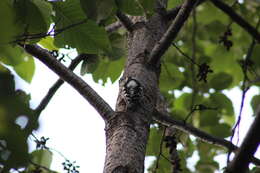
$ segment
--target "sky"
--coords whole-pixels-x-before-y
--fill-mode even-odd
[[[61,172],[65,172],[61,163],[64,162],[64,156],[71,161],[76,161],[76,165],[80,165],[79,172],[88,172],[99,173],[103,172],[103,168],[105,156],[105,140],[104,123],[102,119],[97,113],[80,94],[67,84],[63,84],[44,111],[42,113],[40,117],[40,128],[33,133],[40,139],[42,136],[50,138],[47,142],[47,146],[53,151],[53,160],[51,169]],[[58,78],[56,74],[55,74],[39,61],[35,59],[36,65],[36,72],[30,85],[16,77],[17,88],[21,88],[31,93],[31,103],[32,108],[35,108],[48,91],[49,88],[55,83]],[[109,82],[103,87],[102,85],[95,83],[92,79],[91,75],[86,75],[82,78],[103,97],[110,105],[113,109],[115,107],[118,91],[118,81],[113,84]],[[253,120],[252,116],[252,111],[250,105],[250,101],[252,96],[260,91],[256,87],[249,90],[246,97],[244,109],[240,127],[240,143],[245,135]],[[238,114],[241,100],[241,91],[237,88],[230,91],[225,91],[229,98],[231,98],[235,109],[236,114]],[[216,160],[220,162],[221,167],[225,166],[225,161],[226,157],[222,155],[217,157]],[[189,165],[194,165],[199,157],[194,154],[194,156],[188,160]],[[35,144],[32,137],[29,141],[31,151],[35,149]],[[153,159],[153,158],[149,157],[144,163],[147,168]],[[79,68],[77,68],[75,73],[79,74]],[[258,149],[258,157],[260,156],[260,152]]]

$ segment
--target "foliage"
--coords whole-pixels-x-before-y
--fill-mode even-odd
[[[74,0],[58,1],[36,0],[0,0],[0,9],[1,24],[0,31],[0,160],[0,167],[5,165],[4,171],[11,169],[26,168],[24,172],[46,168],[42,172],[50,172],[49,168],[52,158],[52,153],[46,148],[37,149],[31,153],[28,153],[27,140],[32,131],[38,127],[36,112],[29,107],[30,95],[20,90],[15,90],[15,86],[13,74],[17,75],[27,82],[31,82],[35,70],[34,59],[23,50],[17,43],[37,43],[51,52],[57,52],[64,48],[75,48],[78,53],[88,53],[88,58],[83,61],[81,68],[81,75],[88,73],[92,74],[94,80],[103,84],[109,79],[113,82],[117,80],[122,71],[126,57],[125,42],[126,33],[122,30],[112,33],[107,33],[104,27],[116,21],[115,13],[118,9],[129,15],[144,15],[148,17],[154,14],[154,0],[96,0]],[[236,87],[240,87],[245,75],[249,77],[246,82],[259,87],[259,83],[249,83],[260,77],[260,59],[259,44],[254,47],[249,63],[243,63],[252,40],[251,36],[210,3],[206,2],[196,8],[196,21],[190,18],[175,42],[176,46],[190,57],[185,56],[173,46],[169,48],[163,58],[160,80],[160,89],[169,103],[169,110],[173,117],[183,120],[189,115],[187,122],[215,136],[223,138],[229,137],[234,123],[234,109],[231,100],[222,92]],[[210,173],[219,169],[219,165],[214,161],[214,157],[221,153],[228,152],[220,148],[192,139],[188,136],[178,131],[179,141],[182,144],[179,151],[182,169],[186,173],[192,172],[187,166],[186,160],[191,157],[197,150],[199,159],[195,166],[196,172],[201,173],[205,172]],[[259,17],[260,6],[258,1],[246,1],[242,3],[237,3],[232,7],[251,24],[255,26]],[[147,156],[158,156],[162,134],[162,127],[155,124],[151,129],[149,143],[147,147]],[[161,159],[156,172],[168,173],[170,165],[166,159]],[[260,102],[260,96],[256,94],[251,101],[252,109],[256,109]],[[76,170],[77,166],[68,161],[64,161],[64,167],[67,171]],[[181,1],[169,0],[168,10],[182,3]],[[23,116],[27,122],[25,127],[20,126],[17,122]],[[176,91],[181,92],[187,90],[192,91],[176,96]],[[163,152],[165,156],[169,156],[168,150],[163,146]],[[200,71],[203,66],[208,68],[206,72]],[[154,170],[156,160],[149,170]],[[259,172],[256,168],[251,172]],[[199,105],[199,109],[192,109]],[[201,109],[206,107],[215,109]],[[191,47],[196,46],[196,51]],[[194,26],[197,28],[194,34]],[[194,35],[196,40],[192,42]],[[228,0],[227,4],[233,2]],[[205,73],[203,77],[200,73]]]

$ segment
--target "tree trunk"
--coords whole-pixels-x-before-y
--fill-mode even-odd
[[[125,67],[123,76],[119,82],[120,86],[116,109],[117,113],[106,122],[106,155],[104,173],[144,173],[144,162],[146,146],[148,139],[151,115],[156,105],[158,90],[158,83],[160,70],[160,66],[149,66],[146,64],[148,56],[155,44],[161,37],[167,28],[167,22],[159,15],[155,15],[148,20],[150,21],[145,21],[143,17],[135,17],[134,31],[128,34],[128,56]],[[140,99],[140,103],[134,108],[129,109],[124,94],[123,87],[129,77],[133,78],[139,82],[143,88],[144,96]]]

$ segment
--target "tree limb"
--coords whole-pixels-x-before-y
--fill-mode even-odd
[[[21,45],[27,52],[33,56],[41,61],[65,81],[67,82],[83,96],[97,111],[102,117],[106,121],[112,113],[114,113],[113,109],[110,107],[108,103],[104,101],[102,97],[97,94],[87,83],[62,64],[46,50],[37,45]]]
[[[252,37],[260,43],[260,33],[251,25],[244,19],[239,15],[230,7],[222,1],[218,0],[211,0],[212,3],[221,10],[225,13],[235,22],[248,32]]]
[[[120,28],[121,26],[122,28],[122,24],[118,21],[116,22],[111,24],[105,27],[105,30],[109,33],[113,32]]]
[[[233,173],[237,172],[238,169],[240,173],[244,173],[248,170],[248,166],[252,157],[256,151],[260,143],[260,133],[259,135],[260,127],[260,105],[256,115],[255,119],[248,132],[240,147],[236,153],[236,154],[233,160],[228,164],[227,168],[227,172],[229,173]]]
[[[133,30],[133,24],[130,18],[124,14],[120,11],[117,11],[116,15],[117,17],[125,28],[130,32],[134,31]]]
[[[182,6],[172,24],[171,24],[166,32],[159,41],[154,47],[151,52],[148,64],[152,66],[157,65],[158,65],[159,62],[161,57],[171,45],[172,42],[176,37],[180,30],[184,24],[193,8],[193,7],[196,2],[196,0],[186,0]]]
[[[61,78],[57,80],[54,84],[49,90],[45,97],[42,100],[38,106],[35,110],[37,116],[39,116],[41,113],[45,108],[48,104],[56,92],[64,82]],[[75,59],[74,58],[68,68],[69,69],[72,71],[76,68],[79,63],[85,58],[86,58],[87,55],[85,54],[79,54]]]
[[[153,119],[164,125],[169,127],[173,127],[178,129],[189,134],[191,134],[204,141],[208,143],[224,147],[231,151],[235,152],[238,148],[237,146],[226,140],[221,138],[215,137],[192,126],[188,124],[187,124],[183,121],[179,121],[174,119],[167,115],[157,111],[156,109],[153,114]],[[256,165],[260,166],[260,160],[256,158],[252,157],[251,156],[251,161]]]

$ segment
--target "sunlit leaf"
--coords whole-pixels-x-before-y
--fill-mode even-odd
[[[20,47],[16,46],[13,46],[9,44],[7,45],[0,46],[0,61],[1,61],[5,64],[13,66],[17,65],[23,62],[23,60],[24,50]]]
[[[23,59],[23,62],[15,66],[14,65],[14,69],[19,76],[26,81],[30,83],[33,77],[35,70],[35,66],[34,59],[30,56],[27,55],[27,56],[24,55],[22,59]]]
[[[40,45],[49,50],[58,50],[58,48],[54,45],[54,41],[53,37],[46,37],[42,39],[39,41],[39,43]]]
[[[38,150],[34,151],[30,154],[31,156],[31,161],[36,164],[43,166],[47,168],[50,168],[52,160],[52,153],[48,150],[40,149],[42,150]]]

